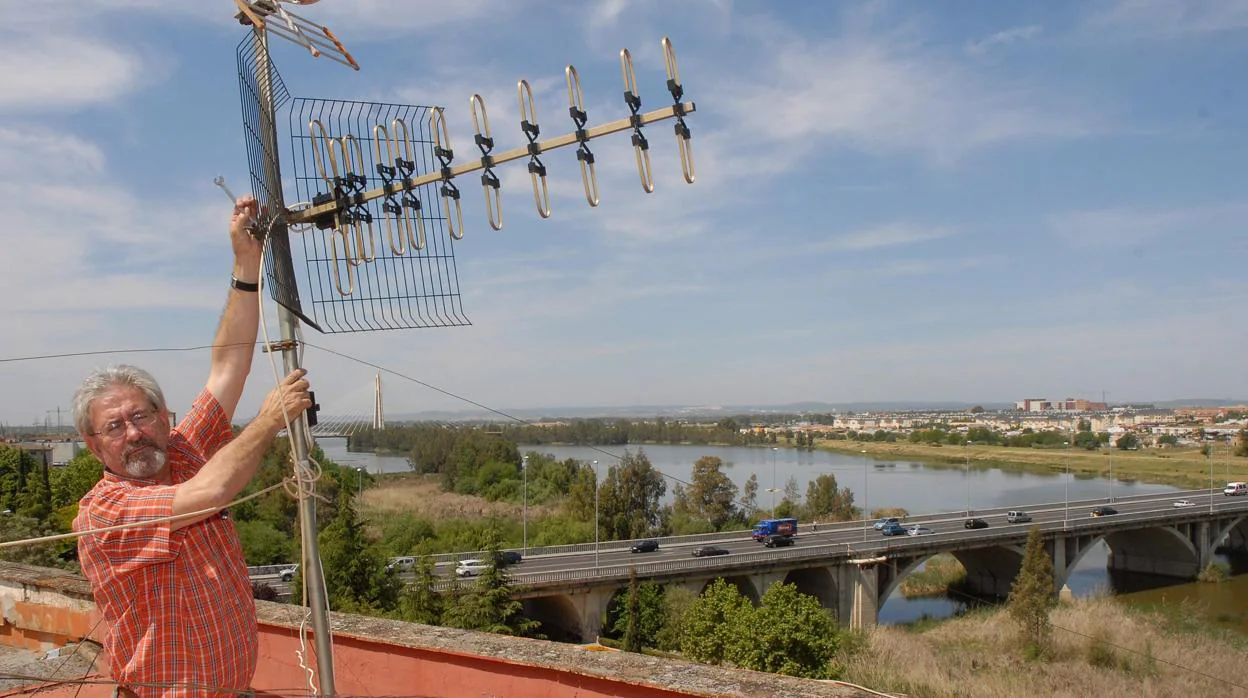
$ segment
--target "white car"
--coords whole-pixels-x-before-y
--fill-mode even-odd
[[[485,561],[477,559],[468,559],[459,561],[456,567],[455,574],[459,577],[469,577],[478,575],[488,569],[489,565]]]
[[[278,575],[282,582],[287,582],[292,581],[299,568],[299,564],[295,564],[278,571]]]
[[[933,534],[933,530],[924,526],[917,525],[907,529],[906,533],[910,536],[915,536]]]
[[[1182,508],[1191,507],[1195,506],[1195,503],[1191,501],[1186,499],[1182,499],[1174,502],[1173,505],[1174,508]]]

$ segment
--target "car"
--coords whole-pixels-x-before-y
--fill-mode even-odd
[[[630,553],[643,553],[654,552],[659,549],[659,541],[652,539],[638,540],[630,549]]]
[[[906,529],[906,534],[910,536],[928,535],[934,533],[934,531],[926,526],[916,525]]]
[[[281,581],[286,582],[292,581],[298,570],[299,566],[297,563],[288,567],[279,570],[278,575]]]
[[[1227,496],[1235,496],[1248,494],[1248,483],[1244,482],[1229,482],[1224,488],[1223,493]]]
[[[969,518],[964,523],[964,527],[967,529],[981,529],[989,527],[989,523],[985,520],[981,518]]]
[[[1174,501],[1173,506],[1175,508],[1183,508],[1192,507],[1196,504],[1190,500],[1184,499]]]
[[[880,529],[881,534],[885,536],[906,535],[906,528],[899,524],[894,522],[886,525]]]
[[[692,551],[692,556],[696,557],[729,555],[729,550],[713,545],[708,545],[697,548]]]
[[[895,524],[900,525],[900,519],[897,517],[885,517],[876,521],[872,526],[877,530],[881,530],[891,524]]]
[[[795,541],[792,537],[773,535],[765,538],[763,542],[765,547],[770,548],[790,546],[794,545]]]
[[[1091,514],[1092,517],[1098,517],[1114,515],[1118,513],[1118,510],[1109,506],[1100,506],[1093,508]]]
[[[391,559],[387,566],[387,570],[395,572],[403,572],[412,570],[415,565],[415,558],[410,556],[399,556]]]
[[[1032,521],[1032,517],[1024,511],[1018,510],[1007,512],[1006,518],[1008,523],[1023,523]]]
[[[456,576],[461,577],[469,577],[476,576],[487,570],[491,566],[483,560],[477,559],[466,559],[458,561],[455,571]]]
[[[506,550],[504,551],[500,551],[497,556],[497,565],[500,567],[504,567],[516,564],[522,561],[522,553],[515,551]]]

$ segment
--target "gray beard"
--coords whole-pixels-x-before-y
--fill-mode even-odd
[[[123,464],[123,468],[130,477],[137,479],[151,479],[161,471],[165,466],[167,459],[165,452],[152,448],[132,457]]]

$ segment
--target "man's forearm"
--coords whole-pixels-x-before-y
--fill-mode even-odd
[[[254,476],[264,455],[270,447],[282,425],[257,419],[245,428],[240,434],[205,463],[195,476],[178,487],[174,494],[173,513],[177,515],[210,508],[214,509],[226,506],[244,489]],[[177,529],[203,519],[212,514],[206,514],[192,519],[185,519],[174,523],[172,528]]]
[[[244,291],[231,287],[228,292],[228,300],[220,321],[215,339],[208,387],[231,420],[242,393],[253,359],[259,319],[259,301],[257,292]],[[234,278],[245,283],[256,283],[260,273],[260,259],[236,258],[233,271]]]

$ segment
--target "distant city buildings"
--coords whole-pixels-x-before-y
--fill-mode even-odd
[[[1068,398],[1063,400],[1051,401],[1045,398],[1026,398],[1015,403],[1017,411],[1028,412],[1046,412],[1050,411],[1073,412],[1095,412],[1109,410],[1106,402],[1094,402],[1082,399]]]

